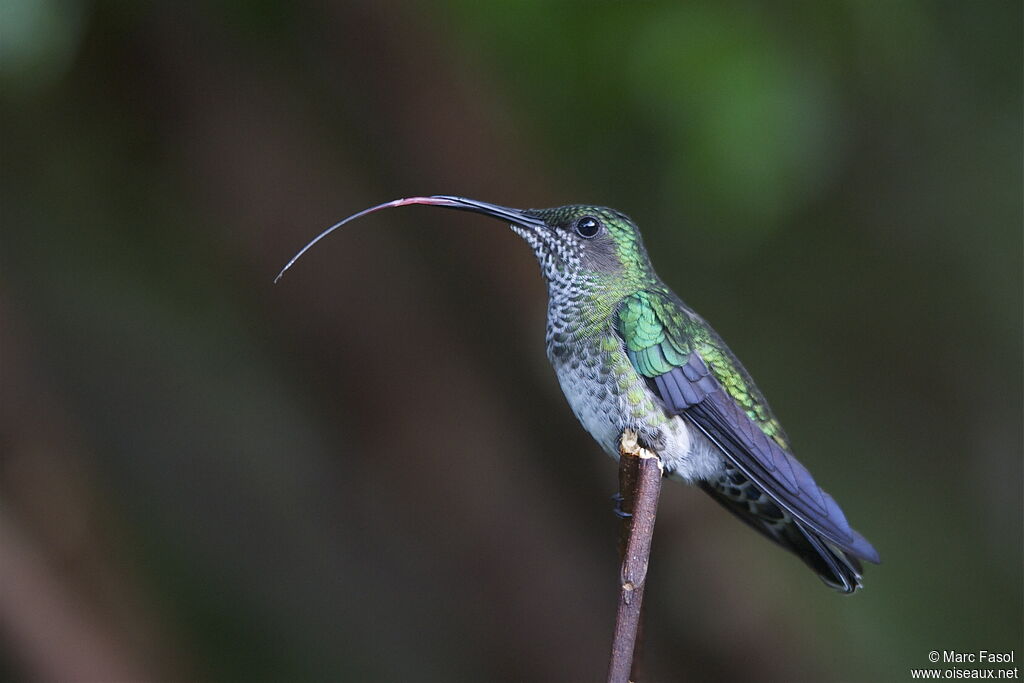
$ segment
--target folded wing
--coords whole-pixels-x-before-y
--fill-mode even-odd
[[[617,327],[632,363],[670,413],[680,415],[718,447],[728,463],[727,476],[739,477],[757,494],[758,506],[750,506],[751,492],[737,500],[728,481],[705,482],[702,487],[718,501],[766,536],[797,553],[829,583],[849,593],[858,585],[859,569],[855,557],[878,563],[878,554],[868,541],[851,528],[842,510],[789,451],[788,439],[746,371],[724,343],[704,321],[687,313],[680,301],[669,291],[644,291],[626,299],[618,311]],[[778,525],[772,507],[783,514],[785,523]]]

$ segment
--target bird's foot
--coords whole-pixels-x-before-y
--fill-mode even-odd
[[[616,492],[611,498],[614,502],[613,511],[614,514],[621,519],[627,519],[632,517],[632,513],[625,512],[622,508],[623,497],[620,492]]]

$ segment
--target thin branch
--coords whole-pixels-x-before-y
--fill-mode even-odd
[[[623,521],[623,539],[619,539],[622,562],[620,577],[620,592],[608,679],[609,683],[625,683],[629,682],[638,637],[643,596],[663,470],[662,463],[656,454],[639,447],[636,434],[627,430],[622,435],[620,441],[620,490],[622,511],[632,515]]]

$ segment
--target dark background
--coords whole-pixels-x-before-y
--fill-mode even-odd
[[[305,241],[340,217],[394,197],[446,192],[524,208],[582,202],[612,205],[637,219],[662,278],[718,328],[766,391],[804,462],[883,555],[856,596],[843,598],[692,488],[665,486],[650,572],[645,663],[649,681],[903,681],[937,649],[1022,651],[1021,6],[1019,2],[652,3],[562,2],[155,3],[6,0],[2,25],[0,315],[0,678],[19,680],[147,680],[584,681],[604,676],[617,588],[615,467],[574,421],[543,354],[545,291],[530,250],[496,221],[415,206],[374,215],[330,237],[273,287],[272,276]]]

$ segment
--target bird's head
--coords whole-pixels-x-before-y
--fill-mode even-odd
[[[277,279],[306,251],[332,231],[355,219],[381,209],[409,205],[435,206],[472,212],[498,219],[506,223],[531,246],[537,257],[545,277],[552,286],[565,286],[583,282],[598,283],[614,282],[623,286],[639,286],[654,275],[637,227],[629,217],[615,210],[604,207],[587,205],[570,205],[547,209],[516,209],[455,196],[438,195],[426,197],[412,197],[389,202],[367,209],[345,219],[324,231],[303,248],[282,270]]]

